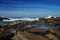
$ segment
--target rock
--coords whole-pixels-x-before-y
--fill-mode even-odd
[[[47,38],[37,35],[30,33],[26,31],[22,32],[23,31],[18,31],[16,36],[18,36],[17,40],[19,40],[19,38],[22,38],[20,40],[22,39],[23,40],[49,40]],[[14,38],[14,40],[15,40],[15,39]]]
[[[51,34],[46,34],[48,35],[44,35],[50,40],[58,40],[58,39],[55,35]]]
[[[14,40],[21,40],[21,38],[20,38],[16,35],[11,39]]]
[[[33,28],[30,30],[27,31],[34,32],[42,32],[46,30],[47,29],[41,28]]]
[[[49,29],[51,33],[55,34],[56,36],[60,36],[60,31],[57,29]]]

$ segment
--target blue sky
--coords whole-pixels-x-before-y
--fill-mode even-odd
[[[11,17],[45,17],[49,15],[53,15],[59,17],[60,17],[60,0],[0,0],[0,16]]]

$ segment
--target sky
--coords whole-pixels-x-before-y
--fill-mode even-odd
[[[60,0],[0,0],[0,16],[11,17],[45,17],[49,15],[60,17]]]

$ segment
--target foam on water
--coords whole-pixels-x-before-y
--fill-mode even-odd
[[[2,20],[5,21],[11,21],[9,22],[14,21],[16,21],[20,20],[25,21],[31,21],[40,20],[37,18],[19,18],[13,19],[15,18],[8,18],[11,20]]]

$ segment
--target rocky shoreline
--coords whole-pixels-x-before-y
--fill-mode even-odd
[[[34,25],[37,25],[38,22],[38,25],[40,25],[39,23],[42,21],[45,21],[46,24],[47,25],[47,23],[49,24],[49,23],[54,23],[55,25],[60,25],[59,23],[60,23],[60,19],[54,19],[54,18],[51,18],[51,19],[44,19],[44,18],[40,18],[39,21],[32,21],[32,22],[23,22],[23,23],[13,24],[13,25],[3,25],[2,26],[0,25],[0,28],[3,28],[3,30],[2,29],[0,29],[0,31],[1,33],[0,33],[0,39],[6,40],[2,38],[6,38],[6,37],[11,35],[11,37],[9,38],[9,40],[60,40],[60,28],[59,29],[56,29],[56,28],[50,28],[50,29],[49,28],[46,30],[46,29],[40,28],[37,26],[36,28]],[[16,32],[15,33],[13,33],[14,35],[12,35],[12,32],[9,29],[16,29]],[[59,23],[58,23],[59,20]],[[58,24],[57,23],[58,23]],[[42,25],[42,24],[41,25]],[[27,25],[28,25],[28,26]],[[11,33],[11,34],[10,34]],[[4,36],[5,35],[5,36]]]

